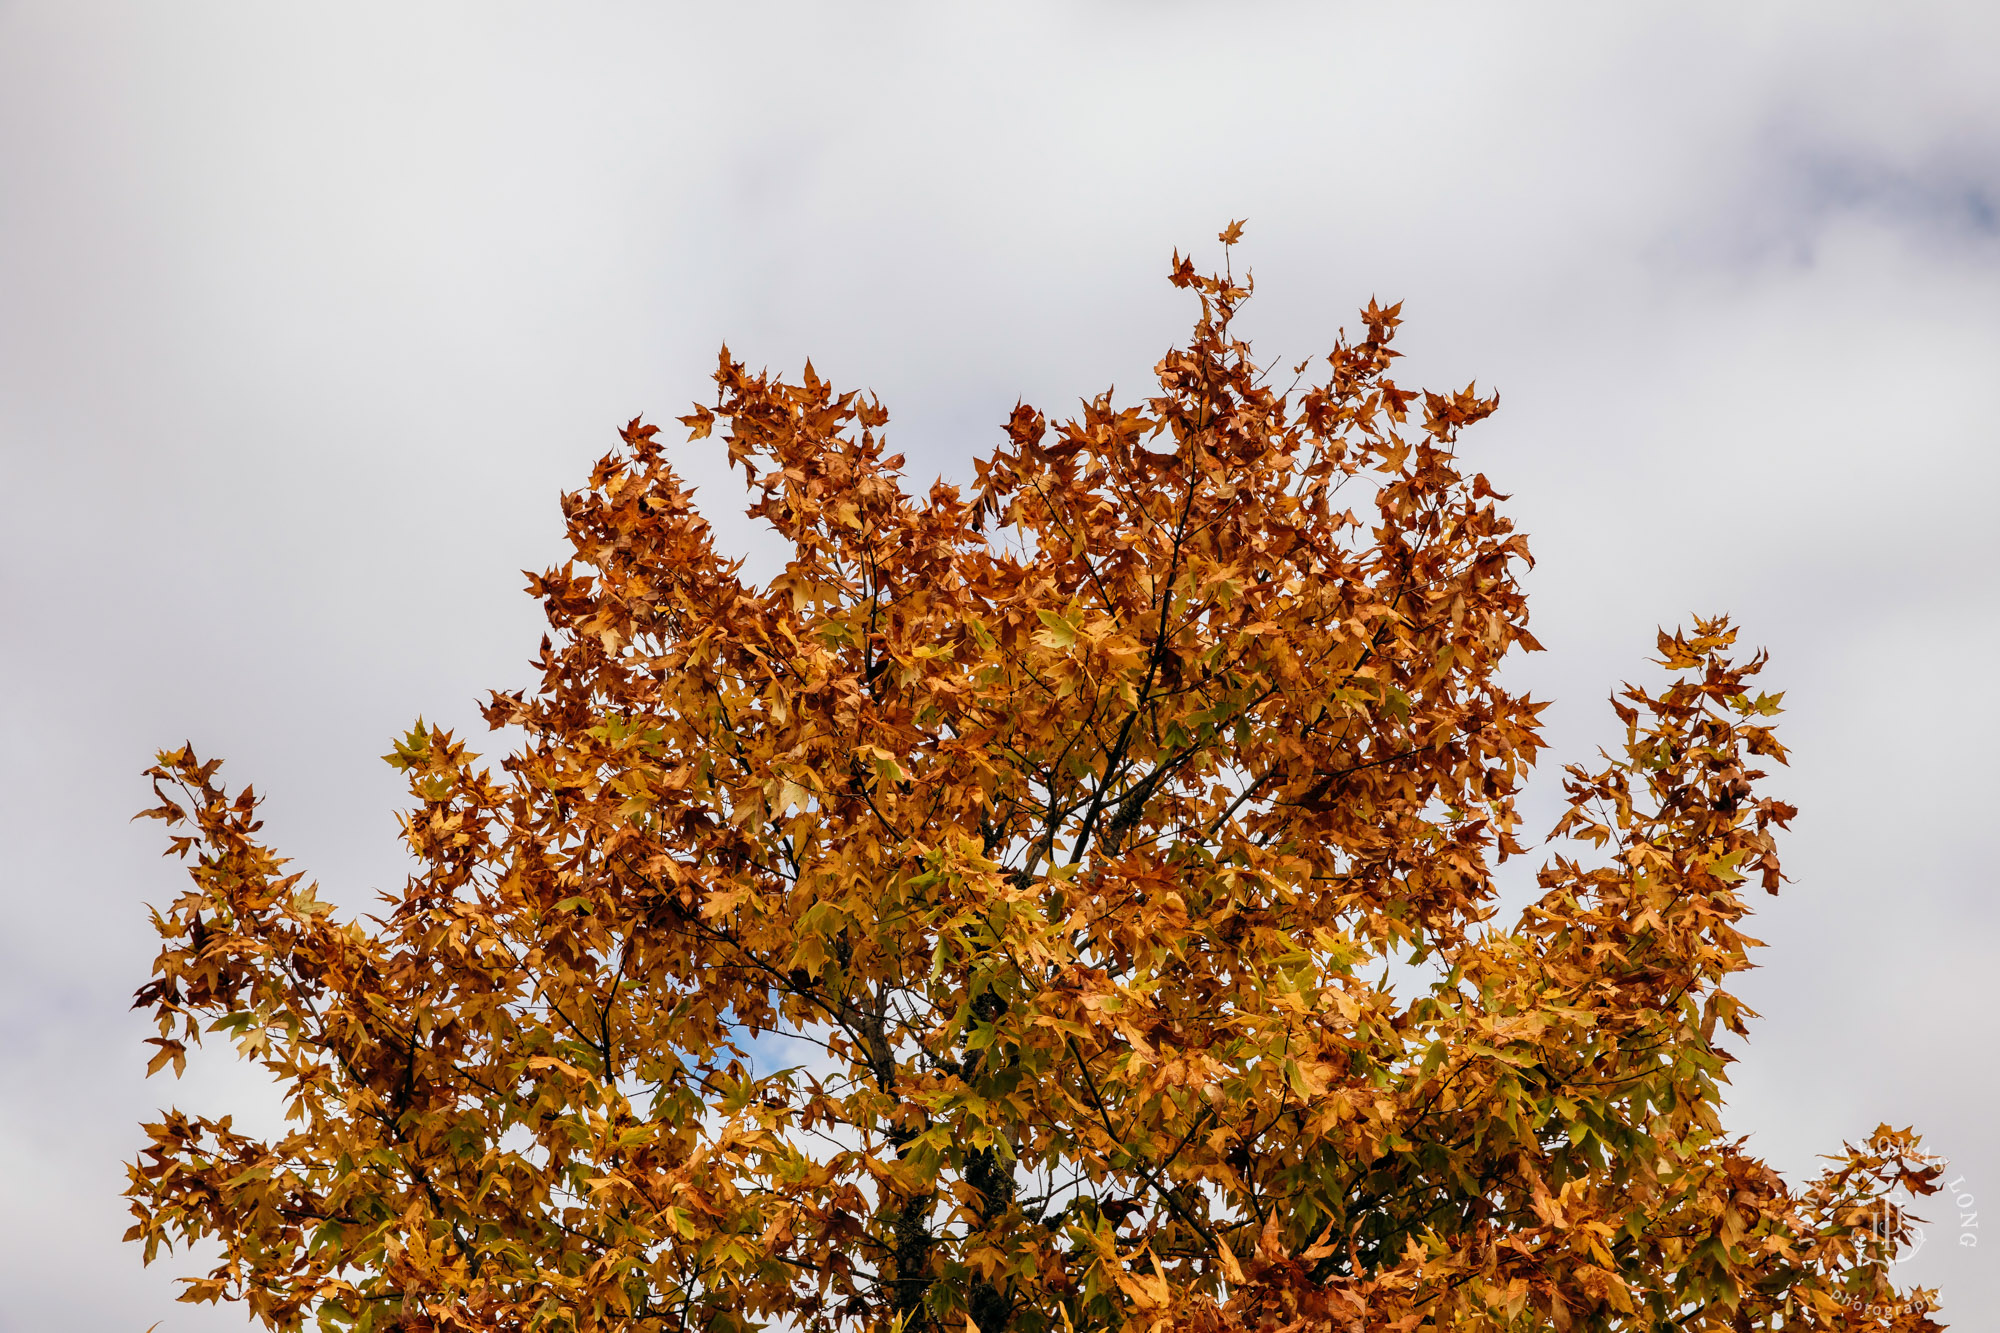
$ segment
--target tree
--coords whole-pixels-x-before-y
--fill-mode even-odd
[[[257,801],[184,746],[149,771],[192,886],[154,919],[165,944],[137,1003],[157,1016],[155,1072],[215,1033],[276,1080],[295,1127],[270,1142],[177,1110],[151,1126],[129,1190],[144,1251],[209,1237],[224,1257],[184,1298],[241,1300],[269,1326],[374,1329],[1211,1329],[1815,1329],[1938,1326],[1886,1276],[1908,1224],[1888,1195],[1936,1188],[1913,1134],[1883,1129],[1796,1191],[1721,1129],[1722,1038],[1753,1015],[1723,985],[1749,964],[1744,884],[1780,885],[1773,833],[1796,812],[1755,786],[1783,750],[1726,619],[1658,638],[1672,684],[1614,698],[1626,739],[1597,769],[1574,766],[1538,902],[1496,926],[1496,866],[1523,852],[1515,800],[1540,753],[1536,705],[1495,676],[1509,652],[1536,649],[1516,575],[1530,556],[1484,476],[1460,469],[1459,433],[1495,410],[1494,396],[1403,391],[1388,377],[1400,307],[1370,305],[1309,388],[1275,392],[1231,327],[1250,285],[1175,257],[1171,280],[1201,303],[1191,342],[1159,362],[1157,395],[1122,408],[1106,393],[1059,426],[1021,405],[972,486],[906,493],[874,398],[748,372],[723,349],[716,405],[680,418],[697,441],[718,431],[790,563],[762,588],[716,551],[654,428],[635,421],[564,508],[575,558],[529,582],[548,610],[538,689],[492,695],[485,718],[526,737],[494,776],[452,734],[420,723],[386,756],[411,782],[404,834],[420,867],[378,920],[344,921],[258,839]]]

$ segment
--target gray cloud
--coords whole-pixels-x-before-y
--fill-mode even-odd
[[[1406,300],[1409,379],[1499,385],[1504,408],[1472,444],[1535,541],[1537,628],[1552,652],[1520,663],[1567,758],[1610,738],[1605,690],[1639,671],[1655,624],[1727,607],[1771,650],[1797,760],[1776,784],[1806,810],[1787,854],[1795,882],[1758,920],[1772,946],[1744,989],[1766,1016],[1735,1069],[1733,1122],[1791,1172],[1883,1119],[1919,1125],[1997,1200],[1990,856],[1996,458],[1990,385],[2000,346],[1993,222],[2000,108],[1985,61],[2000,22],[1962,6],[1617,9],[1088,6],[599,7],[146,5],[12,1],[0,6],[0,576],[7,761],[0,782],[8,854],[0,887],[0,1328],[237,1328],[235,1313],[171,1305],[173,1265],[140,1268],[116,1197],[141,1117],[166,1100],[266,1114],[257,1090],[214,1060],[179,1087],[148,1082],[126,999],[152,957],[142,905],[176,891],[153,828],[126,824],[150,750],[189,737],[267,794],[272,838],[350,907],[401,876],[386,742],[418,713],[469,728],[481,689],[522,684],[540,623],[514,572],[559,555],[556,501],[635,412],[663,420],[702,395],[716,348],[881,392],[914,473],[964,475],[1018,395],[1055,411],[1113,381],[1132,394],[1191,313],[1161,279],[1175,245],[1212,261],[1217,227],[1247,214],[1257,343],[1272,358],[1314,354],[1371,294]],[[1972,1327],[2000,1298],[1989,1265],[1958,1249],[1951,1217],[1912,1266]],[[713,452],[685,454],[726,542],[769,562]]]

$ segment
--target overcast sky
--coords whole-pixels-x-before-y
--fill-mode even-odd
[[[1543,697],[1558,758],[1583,758],[1618,734],[1603,697],[1642,666],[1656,625],[1728,609],[1770,653],[1795,763],[1771,785],[1805,811],[1782,851],[1793,882],[1751,926],[1771,946],[1741,989],[1764,1014],[1736,1069],[1728,1122],[1793,1177],[1881,1121],[1918,1126],[1990,1217],[2000,1213],[2000,1024],[1995,1021],[1996,557],[2000,557],[2000,12],[1989,5],[1208,5],[642,5],[0,2],[0,838],[0,1331],[240,1329],[237,1312],[173,1305],[175,1262],[142,1268],[118,1197],[141,1119],[169,1100],[211,1113],[258,1100],[226,1067],[149,1083],[130,997],[156,949],[143,907],[179,891],[138,775],[155,749],[187,739],[267,794],[268,835],[343,904],[401,882],[387,741],[417,715],[471,729],[485,688],[523,686],[541,622],[517,572],[559,556],[558,504],[628,417],[686,412],[725,337],[738,358],[878,391],[917,481],[966,475],[1018,397],[1056,411],[1113,383],[1134,395],[1193,312],[1164,279],[1175,246],[1213,263],[1219,227],[1247,216],[1251,337],[1271,360],[1318,354],[1371,295],[1405,301],[1406,383],[1498,386],[1503,407],[1467,441],[1532,538],[1536,656],[1514,674]],[[1942,1285],[1955,1328],[2000,1329],[2000,1234],[1962,1247],[1957,1208],[1941,1200],[1908,1277]],[[770,567],[712,451],[684,455],[727,542]],[[1536,809],[1555,810],[1552,761]]]

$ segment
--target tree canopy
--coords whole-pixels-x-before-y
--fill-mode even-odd
[[[1529,907],[1501,921],[1497,868],[1528,852],[1516,803],[1542,752],[1537,704],[1502,685],[1502,662],[1536,648],[1519,579],[1530,551],[1459,441],[1496,397],[1402,390],[1390,377],[1400,307],[1370,304],[1321,364],[1280,391],[1232,327],[1250,284],[1175,256],[1170,279],[1200,302],[1191,339],[1159,361],[1153,396],[1121,405],[1106,393],[1060,423],[1019,405],[971,484],[907,491],[874,397],[718,362],[716,400],[680,420],[724,449],[788,561],[761,586],[717,548],[655,427],[635,421],[563,508],[573,557],[529,582],[549,618],[535,688],[491,695],[485,719],[522,737],[495,772],[449,732],[419,723],[386,757],[410,779],[404,833],[418,868],[373,918],[346,919],[259,837],[258,797],[184,746],[149,770],[189,886],[154,916],[164,946],[137,1003],[158,1018],[154,1072],[216,1035],[275,1080],[291,1119],[271,1138],[177,1109],[150,1125],[128,1191],[147,1259],[180,1242],[220,1246],[184,1298],[238,1300],[272,1328],[475,1330],[1474,1330],[1933,1329],[1929,1293],[1898,1293],[1888,1269],[1909,1225],[1889,1195],[1931,1192],[1937,1168],[1888,1126],[1791,1186],[1721,1126],[1726,1037],[1753,1015],[1724,987],[1751,962],[1744,891],[1782,882],[1774,835],[1796,811],[1762,792],[1778,706],[1721,617],[1658,636],[1669,684],[1613,698],[1623,739],[1562,777],[1567,798]]]

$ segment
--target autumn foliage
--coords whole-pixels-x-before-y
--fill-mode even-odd
[[[485,717],[526,737],[495,773],[450,734],[420,724],[387,756],[410,780],[406,838],[420,868],[375,918],[344,920],[258,839],[257,799],[184,747],[150,770],[190,886],[155,916],[164,947],[138,1003],[158,1017],[156,1071],[217,1036],[274,1079],[292,1119],[269,1140],[181,1110],[150,1126],[129,1189],[145,1254],[205,1237],[222,1255],[186,1298],[239,1300],[270,1326],[371,1329],[1496,1330],[1933,1329],[1925,1293],[1897,1293],[1886,1271],[1908,1224],[1887,1197],[1934,1188],[1913,1136],[1884,1128],[1802,1188],[1784,1182],[1718,1123],[1725,1040],[1752,1015],[1724,986],[1749,964],[1745,890],[1780,886],[1774,835],[1795,811],[1760,790],[1778,706],[1720,618],[1658,639],[1670,683],[1613,701],[1624,734],[1598,766],[1573,766],[1535,901],[1509,926],[1496,913],[1496,866],[1528,850],[1516,803],[1540,753],[1536,705],[1499,682],[1508,655],[1536,648],[1518,581],[1529,550],[1459,446],[1495,398],[1402,390],[1389,378],[1399,308],[1370,305],[1313,379],[1276,389],[1231,328],[1249,284],[1176,258],[1171,279],[1201,305],[1191,341],[1159,362],[1155,395],[1121,406],[1105,395],[1059,424],[1022,405],[971,485],[908,493],[874,399],[719,361],[716,403],[682,418],[694,440],[718,439],[790,560],[764,587],[716,549],[655,428],[634,422],[564,507],[574,558],[530,581],[550,621],[533,690],[492,695]]]

